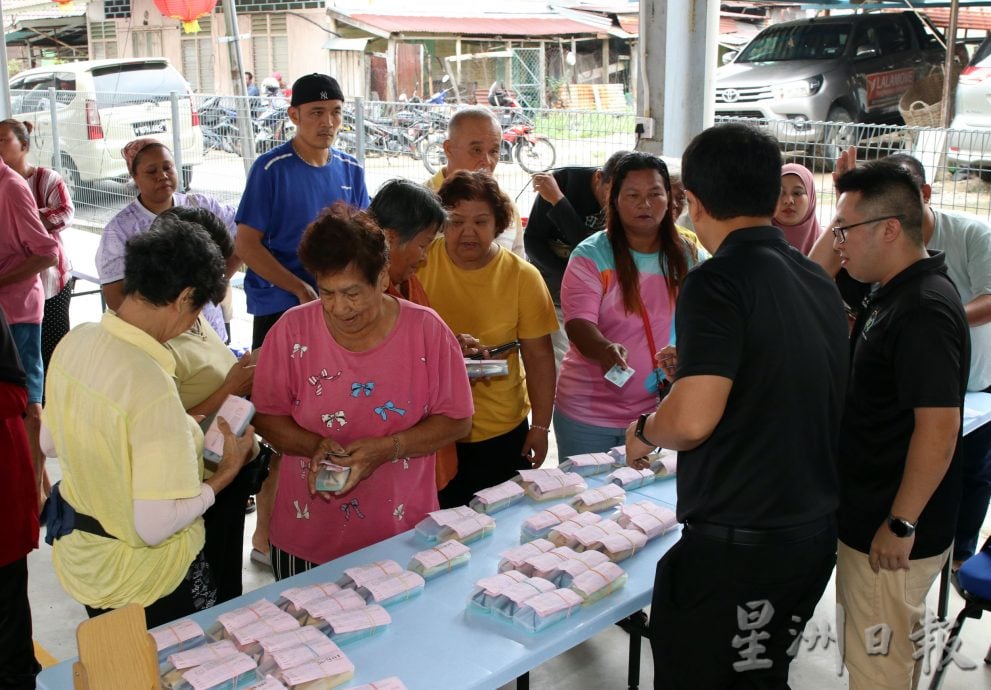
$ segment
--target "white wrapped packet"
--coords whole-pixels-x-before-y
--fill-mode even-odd
[[[611,520],[603,520],[595,524],[584,527],[576,532],[574,535],[573,543],[569,546],[580,552],[591,548],[591,545],[612,533],[616,532],[620,532],[624,529],[617,523]]]
[[[498,567],[499,572],[503,572],[511,570],[519,570],[527,559],[532,556],[549,551],[555,548],[555,545],[547,539],[536,539],[536,540],[511,548],[500,553],[500,559]]]
[[[293,616],[276,608],[277,612],[241,628],[232,629],[230,634],[232,639],[240,651],[256,657],[261,654],[260,639],[300,628],[300,622]]]
[[[647,544],[647,536],[640,531],[621,528],[591,543],[587,548],[599,551],[607,555],[612,562],[619,562],[633,555]]]
[[[257,680],[256,663],[248,654],[239,653],[225,658],[197,666],[182,673],[183,679],[187,685],[180,685],[179,688],[189,688],[196,690],[240,689]]]
[[[577,494],[586,489],[587,485],[580,475],[573,473],[566,473],[557,468],[545,468],[547,469],[520,470],[519,475],[527,495],[538,501],[569,497]]]
[[[236,655],[239,651],[231,640],[222,640],[217,642],[204,645],[173,654],[168,657],[168,662],[171,667],[181,671],[210,662]]]
[[[404,568],[395,561],[387,559],[373,562],[365,565],[348,568],[344,570],[344,574],[338,579],[337,584],[344,588],[357,589],[377,580],[403,572]]]
[[[546,537],[551,529],[565,520],[575,517],[578,513],[570,504],[561,503],[549,507],[529,517],[521,525],[521,542],[525,542]]]
[[[607,477],[608,481],[618,485],[627,490],[639,488],[653,482],[656,478],[654,472],[649,469],[638,470],[631,467],[623,467],[617,469]]]
[[[209,629],[209,633],[215,639],[231,639],[231,630],[243,628],[260,620],[265,617],[284,612],[267,599],[261,599],[246,606],[238,608],[218,616],[217,623]]]
[[[614,563],[608,561],[586,570],[573,578],[569,587],[578,594],[586,605],[591,604],[597,601],[623,586],[627,580],[627,575],[623,569]]]
[[[603,518],[595,512],[580,513],[574,517],[564,521],[550,530],[547,538],[557,546],[571,546],[575,544],[575,534],[582,529],[590,525],[599,523]]]
[[[338,584],[331,582],[327,582],[306,586],[289,588],[280,593],[280,597],[275,604],[298,619],[302,619],[306,615],[305,608],[306,604],[337,593],[342,589]]]
[[[463,544],[468,544],[490,535],[494,529],[496,524],[495,520],[489,516],[484,514],[474,513],[473,517],[466,517],[443,527],[438,535],[438,541],[455,540]]]
[[[440,531],[445,527],[464,518],[471,517],[478,512],[468,506],[459,506],[454,508],[432,511],[415,526],[416,533],[430,543],[437,542]]]
[[[589,453],[570,456],[558,466],[565,472],[573,472],[583,476],[589,476],[609,471],[612,467],[614,463],[614,458],[607,453]]]
[[[551,551],[528,558],[521,567],[520,571],[532,576],[542,577],[546,579],[548,574],[554,572],[557,567],[562,563],[574,558],[578,555],[576,551],[566,546],[561,547],[557,547]]]
[[[340,645],[359,639],[363,639],[383,631],[385,627],[391,623],[391,617],[385,609],[378,605],[369,605],[362,608],[328,615],[323,620],[332,639]]]
[[[665,478],[674,477],[677,472],[677,460],[678,456],[677,451],[661,449],[649,457],[650,463],[650,468],[658,478]]]
[[[579,512],[601,512],[624,503],[626,499],[626,491],[621,487],[611,483],[598,488],[589,489],[577,495],[572,501],[572,506]]]
[[[480,513],[491,514],[516,503],[524,498],[525,493],[522,487],[517,482],[510,480],[494,486],[483,489],[475,493],[473,498],[469,503],[469,507]]]
[[[530,598],[542,593],[554,590],[556,586],[549,581],[542,578],[532,577],[509,586],[502,591],[493,601],[490,610],[495,613],[511,619],[520,605]]]
[[[354,589],[345,589],[337,593],[308,603],[304,605],[306,616],[302,621],[307,626],[315,625],[319,627],[324,625],[323,620],[329,615],[362,608],[367,605],[365,598]]]
[[[569,589],[555,589],[531,598],[521,604],[514,613],[513,620],[515,624],[531,632],[536,632],[567,618],[582,605],[582,599],[577,593]]]
[[[426,579],[448,572],[456,568],[467,564],[471,557],[470,548],[455,540],[449,540],[429,549],[421,551],[413,555],[408,565],[408,570],[417,573]]]
[[[328,690],[344,683],[353,678],[355,669],[353,663],[339,650],[336,654],[296,666],[283,672],[279,676],[284,684],[291,690]]]
[[[304,646],[316,651],[323,651],[331,653],[337,650],[337,646],[332,643],[329,638],[316,627],[307,625],[297,629],[267,637],[258,642],[261,649],[261,657],[258,662],[261,673],[269,673],[273,667],[289,668],[284,663],[280,664],[275,655],[286,650]]]
[[[299,645],[276,651],[271,654],[271,666],[260,665],[259,670],[263,673],[272,673],[279,677],[287,671],[300,666],[336,656],[343,656],[339,647],[329,639],[321,635],[322,639],[314,641],[304,645]]]
[[[559,563],[546,570],[541,570],[537,575],[553,582],[558,587],[564,588],[570,586],[573,578],[589,569],[609,562],[609,558],[603,553],[596,551],[575,552],[574,557]]]
[[[493,576],[480,579],[475,584],[469,598],[469,604],[486,612],[490,611],[495,598],[511,585],[524,581],[529,576],[517,571],[509,571]]]
[[[675,512],[671,510],[648,501],[641,501],[637,503],[621,507],[615,521],[625,528],[638,530],[644,533],[649,540],[661,535],[676,528],[678,524]]]
[[[206,639],[204,631],[198,623],[189,619],[182,619],[150,631],[156,645],[159,664],[163,663],[171,654],[203,644]]]
[[[412,571],[405,570],[400,573],[371,582],[358,589],[358,593],[365,598],[366,602],[387,606],[412,598],[422,593],[426,582],[422,576]]]

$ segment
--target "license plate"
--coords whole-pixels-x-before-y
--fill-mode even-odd
[[[134,133],[139,136],[161,133],[167,132],[167,125],[166,121],[155,121],[151,122],[134,123],[133,127]]]

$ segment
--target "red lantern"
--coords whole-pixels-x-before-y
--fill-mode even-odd
[[[194,33],[201,31],[197,19],[211,13],[215,7],[217,0],[154,0],[154,4],[164,16],[182,21],[184,33]]]
[[[54,0],[52,1],[59,5],[59,9],[63,11],[67,11],[73,7],[73,0]]]

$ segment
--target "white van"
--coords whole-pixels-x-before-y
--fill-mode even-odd
[[[13,115],[16,119],[33,122],[31,163],[57,167],[75,199],[81,187],[89,187],[93,181],[110,179],[127,180],[128,172],[121,151],[123,146],[137,137],[146,136],[159,140],[174,149],[171,93],[177,94],[181,151],[181,182],[182,189],[188,188],[192,177],[192,167],[203,161],[203,147],[198,115],[193,107],[188,82],[163,58],[140,58],[85,61],[37,68],[18,73],[10,82]],[[56,112],[61,161],[53,162],[53,133],[49,88],[56,88]]]

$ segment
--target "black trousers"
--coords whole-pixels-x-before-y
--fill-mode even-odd
[[[22,690],[35,688],[35,678],[42,668],[35,658],[32,636],[32,622],[28,596],[28,580],[27,559],[25,557],[0,567],[0,690]]]
[[[192,562],[182,582],[171,592],[145,607],[146,626],[151,629],[216,605],[216,589],[213,583],[207,563],[201,550]],[[108,612],[113,609],[98,609],[85,605],[88,616],[92,618]]]
[[[962,437],[958,449],[962,486],[953,553],[953,560],[965,560],[974,555],[977,549],[979,534],[991,500],[991,422]]]
[[[686,528],[681,538],[657,564],[649,627],[655,671],[655,688],[697,690],[788,688],[789,650],[809,620],[830,578],[836,559],[836,529],[834,523],[818,535],[794,543],[748,546],[733,544],[698,535]],[[762,645],[764,650],[752,650],[751,643]],[[762,620],[772,608],[774,613]]]
[[[261,347],[268,332],[285,312],[278,313],[253,317],[252,350]]]
[[[70,329],[69,310],[73,289],[76,279],[70,277],[61,291],[44,302],[44,307],[41,338],[43,362],[46,374],[53,351],[62,338],[67,334]]]
[[[254,459],[243,467],[231,483],[216,495],[214,504],[204,513],[205,539],[203,554],[210,568],[211,576],[216,586],[218,604],[240,596],[242,592],[243,545],[246,503],[252,492],[252,486],[260,464],[259,459]]]
[[[439,503],[442,508],[447,508],[465,505],[470,501],[475,492],[498,484],[513,478],[519,469],[531,469],[531,463],[521,455],[529,428],[528,422],[525,418],[518,426],[502,435],[482,441],[471,443],[457,443],[458,472],[446,487],[438,493]]]

